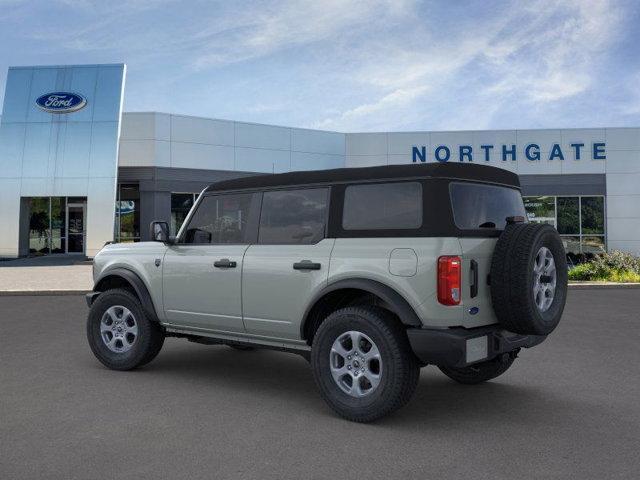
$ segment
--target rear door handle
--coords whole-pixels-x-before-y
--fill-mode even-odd
[[[320,270],[321,268],[321,264],[319,263],[312,262],[309,260],[302,260],[302,261],[294,263],[293,265],[293,269],[298,270]]]
[[[227,258],[226,258],[214,262],[214,267],[219,268],[236,268],[237,265],[235,261],[231,261]]]
[[[478,263],[474,260],[470,260],[470,269],[472,278],[472,282],[470,288],[470,297],[473,298],[478,295]]]

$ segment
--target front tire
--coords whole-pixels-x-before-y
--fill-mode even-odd
[[[139,300],[129,291],[122,289],[113,289],[100,294],[96,299],[91,307],[87,320],[87,336],[90,347],[95,356],[102,364],[111,369],[118,370],[130,370],[145,365],[155,358],[162,348],[164,341],[164,333],[162,327],[157,323],[148,318]]]
[[[415,390],[419,377],[419,366],[409,344],[406,333],[395,317],[383,309],[365,306],[343,308],[332,313],[321,325],[314,337],[311,355],[311,365],[316,383],[324,400],[339,415],[354,422],[370,422],[389,414],[407,403]]]

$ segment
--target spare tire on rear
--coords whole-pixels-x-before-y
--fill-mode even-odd
[[[565,250],[558,232],[550,224],[516,223],[508,225],[498,240],[493,255],[490,274],[490,288],[493,307],[498,320],[507,330],[522,334],[547,335],[557,327],[564,309],[567,293],[567,267]]]

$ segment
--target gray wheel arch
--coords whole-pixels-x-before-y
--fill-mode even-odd
[[[140,301],[145,311],[153,321],[158,321],[158,317],[156,311],[152,298],[147,287],[138,274],[131,270],[121,267],[117,267],[103,272],[95,283],[93,290],[95,292],[103,292],[110,283],[114,281],[125,282],[132,288]]]
[[[404,325],[415,327],[421,327],[422,323],[412,307],[404,297],[391,287],[378,281],[364,278],[355,278],[338,281],[331,283],[324,288],[313,298],[303,316],[300,328],[301,338],[308,340],[307,335],[309,326],[308,321],[314,322],[313,313],[327,295],[340,290],[361,290],[377,297],[384,301],[389,310],[396,315]]]

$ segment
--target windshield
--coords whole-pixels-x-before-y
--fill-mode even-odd
[[[506,217],[521,216],[526,218],[525,210],[520,191],[516,189],[507,187],[469,183],[455,182],[450,184],[450,193],[455,223],[457,227],[464,230],[487,229],[504,229],[506,225]]]

